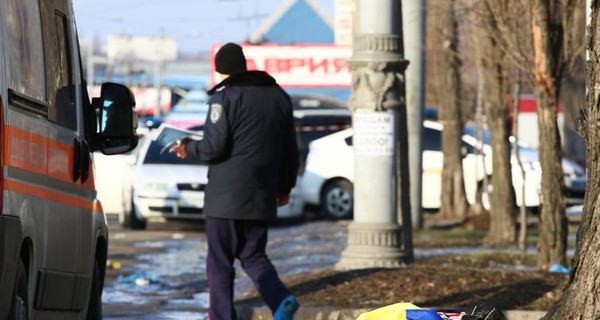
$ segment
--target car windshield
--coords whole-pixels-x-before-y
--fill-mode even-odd
[[[207,113],[209,108],[207,103],[186,102],[184,101],[174,106],[171,112],[178,113]]]
[[[195,113],[199,112],[206,113],[208,112],[208,96],[205,91],[198,90],[194,90],[189,92],[186,96],[173,106],[172,111],[179,113]]]

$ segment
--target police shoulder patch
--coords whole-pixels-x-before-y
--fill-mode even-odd
[[[213,124],[217,122],[218,122],[221,117],[222,111],[222,106],[219,104],[215,103],[210,106],[210,120]]]

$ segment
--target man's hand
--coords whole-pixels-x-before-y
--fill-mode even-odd
[[[175,153],[177,157],[182,158],[186,158],[187,156],[186,146],[189,141],[189,138],[183,138],[180,143],[176,145],[168,151]]]
[[[284,194],[278,193],[277,196],[277,206],[280,207],[285,205],[289,203],[290,196],[288,195],[290,194]]]

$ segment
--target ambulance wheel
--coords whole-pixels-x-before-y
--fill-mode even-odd
[[[25,320],[29,319],[28,312],[28,286],[27,271],[24,263],[20,259],[17,271],[15,287],[12,299],[10,314],[9,319],[14,320]]]
[[[89,320],[102,320],[102,303],[101,299],[103,283],[102,285],[102,279],[99,260],[95,259],[94,267],[93,271],[91,289],[90,295],[90,299],[88,307],[86,319]]]
[[[139,218],[136,212],[137,210],[132,200],[130,215],[129,213],[129,220],[130,228],[133,230],[142,230],[146,229],[147,223],[146,219]]]
[[[322,202],[321,200],[326,217],[337,220],[346,219],[351,219],[353,216],[353,188],[352,183],[346,180],[340,180],[335,180],[330,182],[324,187],[322,195]]]

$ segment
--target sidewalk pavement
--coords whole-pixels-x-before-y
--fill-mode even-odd
[[[300,306],[294,317],[295,320],[355,320],[363,313],[369,311],[368,309],[341,309],[325,307],[306,307]],[[270,311],[267,307],[260,307],[242,306],[238,308],[238,315],[240,319],[249,320],[272,320],[272,315]],[[546,313],[546,311],[533,311],[509,310],[503,312],[507,319],[508,320],[540,320]]]

